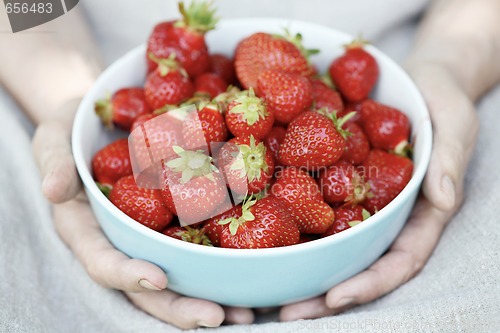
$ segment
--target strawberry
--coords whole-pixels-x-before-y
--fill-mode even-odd
[[[372,196],[367,197],[362,204],[371,214],[373,214],[384,207],[397,196],[411,179],[413,170],[413,162],[408,158],[389,153],[382,150],[375,149],[370,152],[367,158],[363,163],[360,169],[362,174],[368,182]]]
[[[194,87],[192,83],[185,72],[173,58],[163,59],[153,58],[159,64],[157,69],[150,73],[147,77],[144,88],[146,100],[152,109],[159,109],[167,105],[177,105],[184,101],[193,95],[194,91]]]
[[[279,162],[279,150],[280,146],[284,139],[286,134],[286,129],[282,127],[276,126],[271,129],[271,130],[267,135],[264,140],[265,147],[272,153],[276,166]]]
[[[298,243],[300,244],[305,243],[318,239],[318,235],[302,234],[301,233],[300,238]]]
[[[99,116],[106,127],[111,128],[115,125],[123,129],[128,130],[130,129],[132,124],[138,116],[149,114],[151,110],[145,98],[144,90],[141,88],[124,88],[117,91],[109,98],[97,101],[95,104],[95,113]]]
[[[258,193],[266,188],[271,182],[274,171],[274,162],[271,152],[267,150],[263,142],[258,141],[252,135],[249,137],[237,137],[230,140],[224,145],[220,151],[218,160],[219,166],[224,172],[228,185],[233,192],[241,195]]]
[[[132,169],[130,159],[128,141],[127,139],[119,139],[99,150],[92,159],[92,170],[96,181],[103,185],[105,184],[111,186],[121,178],[132,174]]]
[[[332,62],[329,68],[330,75],[334,83],[344,97],[349,101],[354,102],[358,102],[367,98],[372,90],[379,76],[379,70],[378,65],[374,57],[362,48],[367,43],[360,40],[356,40],[346,46],[346,50],[344,54]]]
[[[212,163],[212,158],[204,153],[202,150],[195,151],[185,150],[178,146],[174,146],[173,149],[178,157],[170,160],[166,163],[162,173],[163,188],[161,191],[166,206],[175,214],[179,217],[181,225],[185,225],[200,222],[227,210],[231,207],[230,204],[225,183],[222,176],[217,169]]]
[[[237,82],[234,66],[233,60],[226,56],[221,54],[210,54],[211,69],[211,73],[219,75],[223,80],[229,84],[236,84]]]
[[[257,85],[259,94],[266,102],[269,111],[273,112],[277,121],[287,124],[307,109],[311,104],[313,99],[312,86],[308,79],[295,73],[289,73],[277,70],[268,70],[263,72],[259,75]]]
[[[205,221],[203,228],[205,230],[205,234],[207,235],[214,246],[220,246],[220,238],[224,227],[218,223],[223,220],[231,217],[236,218],[240,217],[242,214],[242,205],[238,205],[233,207],[225,212],[209,219]]]
[[[218,75],[213,73],[204,73],[197,77],[194,82],[195,90],[198,93],[205,93],[209,95],[212,99],[221,93],[226,92],[228,85],[225,80]]]
[[[338,113],[343,111],[344,107],[342,99],[339,93],[330,87],[320,79],[311,79],[312,88],[313,104],[315,110],[326,108],[330,111],[336,111],[338,115]]]
[[[343,111],[337,113],[337,116],[340,118],[345,116],[350,113],[355,112],[354,116],[351,117],[348,122],[354,122],[360,124],[361,124],[361,110],[362,102],[348,102],[344,104],[344,108]]]
[[[376,102],[372,100],[368,100],[362,103],[361,115],[363,128],[372,146],[379,149],[391,150],[403,155],[408,147],[408,141],[410,134],[410,125],[408,117],[400,111],[396,109]]]
[[[317,112],[309,111],[302,114],[289,124],[284,140],[280,147],[279,154],[280,161],[285,165],[303,167],[312,170],[318,167],[329,166],[339,160],[344,151],[346,144],[345,133],[341,128],[348,118],[337,119],[334,113],[324,114]]]
[[[326,232],[321,235],[321,237],[325,237],[341,232],[350,228],[360,223],[370,217],[370,213],[361,206],[359,205],[344,205],[333,209],[335,213],[335,218],[334,222]]]
[[[152,72],[158,65],[149,58],[151,53],[157,58],[167,58],[174,54],[176,58],[191,77],[195,77],[210,70],[210,58],[205,40],[205,33],[215,28],[218,19],[214,17],[215,11],[211,7],[211,2],[204,2],[193,1],[186,9],[183,2],[179,2],[179,10],[182,15],[182,19],[175,21],[163,22],[155,26],[147,42],[147,48],[148,72]]]
[[[115,206],[131,218],[155,231],[163,230],[172,221],[173,217],[172,213],[167,209],[162,200],[160,191],[142,188],[137,186],[133,176],[129,175],[116,182],[110,193],[109,199]]]
[[[131,132],[138,127],[139,127],[145,123],[152,119],[157,115],[153,113],[147,113],[149,114],[142,115],[136,118],[132,124],[130,131]]]
[[[360,126],[354,122],[349,121],[343,125],[343,129],[351,133],[347,137],[346,146],[344,151],[340,159],[355,165],[361,164],[368,155],[370,150],[370,145],[368,139]]]
[[[195,228],[188,226],[183,227],[177,226],[169,227],[163,231],[163,234],[176,239],[195,244],[203,245],[208,246],[213,246],[210,240],[206,234],[204,229]]]
[[[187,149],[199,149],[204,147],[208,147],[210,151],[211,143],[224,142],[227,140],[228,133],[223,115],[220,113],[218,105],[213,103],[205,105],[200,111],[190,113],[184,121],[182,131],[186,150]]]
[[[275,198],[267,197],[259,200],[255,199],[249,200],[243,203],[241,216],[233,217],[229,217],[218,222],[223,228],[220,238],[221,246],[225,248],[243,248],[247,249],[256,248],[265,248],[287,246],[297,244],[301,235],[296,225],[292,222],[289,214]]]
[[[263,33],[256,33],[242,40],[238,45],[235,52],[235,59],[234,63],[237,76],[244,89],[257,88],[257,80],[262,72],[268,70],[279,70],[304,76],[311,76],[314,72],[308,60],[308,56],[318,52],[315,50],[307,50],[302,46],[300,33],[292,37],[287,31],[285,37]]]
[[[268,134],[272,127],[274,122],[274,113],[266,107],[264,101],[260,98],[255,96],[253,89],[250,88],[250,90],[239,93],[236,99],[228,105],[225,118],[228,129],[235,136],[239,136],[248,137],[252,135],[257,139],[261,140]]]
[[[213,99],[213,102],[215,102],[219,105],[221,113],[225,114],[229,105],[230,104],[236,99],[241,92],[242,91],[238,88],[233,86],[229,86],[226,92],[224,92],[220,94]]]
[[[318,177],[318,183],[321,189],[325,202],[331,205],[335,205],[347,202],[351,204],[356,204],[362,202],[368,194],[369,189],[362,178],[351,163],[343,161],[339,161],[326,169],[321,170]]]
[[[321,196],[318,186],[312,177],[305,171],[294,168],[286,168],[278,177],[276,182],[271,186],[271,195],[278,199],[290,213],[294,222],[296,223],[301,233],[320,234],[324,233],[334,221],[334,210],[324,202]]]

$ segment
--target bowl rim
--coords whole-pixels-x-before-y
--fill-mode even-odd
[[[96,185],[91,172],[86,165],[80,138],[84,138],[83,119],[96,101],[90,97],[95,88],[101,81],[107,81],[116,68],[120,68],[146,51],[145,43],[129,51],[106,68],[89,89],[79,105],[72,128],[72,147],[75,164],[84,185],[86,194],[95,198],[109,214],[136,232],[170,246],[176,247],[182,250],[207,255],[242,257],[280,256],[325,247],[348,238],[354,237],[374,224],[381,223],[384,218],[399,205],[414,191],[418,191],[427,170],[432,150],[432,127],[427,106],[420,92],[410,77],[395,61],[372,45],[368,45],[367,49],[378,59],[382,59],[391,68],[399,73],[419,103],[419,108],[423,112],[422,122],[418,124],[420,135],[424,135],[421,159],[414,170],[411,180],[399,194],[387,205],[365,222],[337,234],[307,242],[283,247],[256,249],[237,249],[203,246],[177,240],[150,229],[134,220],[121,211],[106,198]],[[257,26],[258,22],[274,25],[288,26],[292,25],[305,26],[316,29],[329,30],[347,40],[352,40],[353,36],[346,33],[330,27],[314,23],[298,20],[258,17],[260,18],[223,19],[219,22],[219,26],[229,27],[246,26],[250,24]],[[268,29],[258,29],[264,31]]]

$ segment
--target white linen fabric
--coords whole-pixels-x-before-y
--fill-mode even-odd
[[[500,332],[500,220],[500,190],[500,176],[497,170],[500,159],[498,128],[500,121],[500,86],[484,98],[478,107],[481,123],[479,142],[466,179],[466,199],[462,208],[449,225],[433,255],[422,272],[410,282],[376,301],[335,316],[320,319],[281,323],[276,321],[276,313],[259,317],[257,325],[223,326],[210,332],[394,332]],[[102,288],[89,278],[80,264],[57,236],[52,225],[50,206],[41,194],[39,174],[32,156],[30,144],[33,128],[6,93],[0,89],[0,332],[179,332],[176,328],[158,321],[132,306],[120,292]],[[225,0],[216,2],[222,17],[262,16],[294,18],[322,23],[353,33],[362,32],[378,46],[396,59],[402,59],[410,45],[414,29],[414,19],[425,5],[426,1],[385,0],[381,1],[360,0],[348,1]],[[144,41],[155,22],[176,16],[175,2],[162,0],[134,1],[115,0],[109,1],[88,0],[80,2],[86,10],[108,64],[134,46]]]

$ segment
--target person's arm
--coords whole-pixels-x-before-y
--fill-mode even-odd
[[[500,80],[500,30],[497,25],[500,20],[500,0],[437,0],[432,5],[423,21],[414,47],[405,67],[418,85],[428,105],[431,115],[434,133],[434,146],[430,164],[423,186],[423,193],[405,227],[387,253],[365,271],[337,285],[323,296],[283,307],[280,314],[282,320],[295,320],[301,318],[316,318],[341,312],[356,305],[372,301],[390,292],[414,277],[424,266],[437,244],[446,225],[459,208],[462,201],[464,176],[474,148],[478,131],[478,122],[473,103]]]
[[[55,227],[61,238],[80,260],[92,279],[105,287],[122,290],[137,307],[158,318],[182,328],[195,328],[201,326],[218,326],[224,321],[236,323],[248,323],[253,321],[253,314],[249,309],[225,308],[212,302],[184,297],[165,289],[167,285],[167,277],[161,269],[148,262],[129,258],[114,248],[102,232],[91,211],[87,199],[82,190],[72,157],[70,143],[71,126],[80,99],[95,80],[101,69],[98,50],[83,16],[77,8],[63,16],[38,28],[15,34],[10,33],[6,13],[0,10],[0,82],[12,95],[37,127],[33,142],[34,153],[41,170],[43,192],[50,201],[57,204],[53,207]]]

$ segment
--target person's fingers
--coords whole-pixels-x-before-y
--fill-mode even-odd
[[[42,184],[42,190],[47,199],[53,203],[59,203],[67,201],[76,196],[80,189],[80,181],[73,159],[69,139],[70,133],[66,124],[59,122],[51,122],[49,123],[42,123],[36,130],[33,140],[33,149],[40,168],[43,181]]]
[[[35,133],[32,144],[35,157],[40,168],[43,181],[42,188],[44,195],[53,203],[59,203],[67,201],[78,195],[81,185],[73,160],[70,142],[71,129],[75,113],[79,103],[78,99],[69,101],[60,108],[56,114],[57,118],[54,117],[53,120],[44,122],[39,125]]]
[[[283,306],[280,311],[280,321],[292,321],[302,319],[311,319],[323,317],[331,315],[335,313],[335,309],[332,309],[327,306],[325,300],[325,296],[320,296],[315,298]]]
[[[230,324],[250,324],[254,322],[255,318],[254,312],[250,309],[249,308],[231,307],[224,307],[225,317],[225,322],[229,323]]]
[[[204,300],[190,298],[182,296],[167,290],[148,293],[136,293],[126,292],[127,296],[133,304],[147,313],[159,319],[172,324],[183,329],[193,329],[199,327],[217,327],[221,325],[225,317],[223,308],[217,304]]]
[[[66,243],[81,262],[93,280],[105,287],[128,291],[134,291],[161,290],[167,287],[167,278],[164,272],[158,267],[148,262],[130,258],[114,248],[102,232],[91,211],[83,193],[75,199],[65,203],[54,206],[54,222],[56,229],[65,243]]]
[[[466,169],[474,148],[478,131],[479,125],[473,104],[460,87],[456,85],[453,77],[443,69],[439,67],[427,67],[413,70],[413,76],[421,90],[428,105],[433,126],[434,136],[434,147],[429,167],[423,185],[423,191],[426,197],[437,207],[442,210],[451,210],[460,204],[463,196],[463,182]]]
[[[326,296],[326,305],[335,311],[358,304],[370,302],[388,293],[413,278],[423,267],[435,247],[446,224],[453,212],[445,212],[435,208],[426,198],[421,198],[417,204],[410,219],[400,235],[387,253],[365,271],[341,283],[330,290]]]

